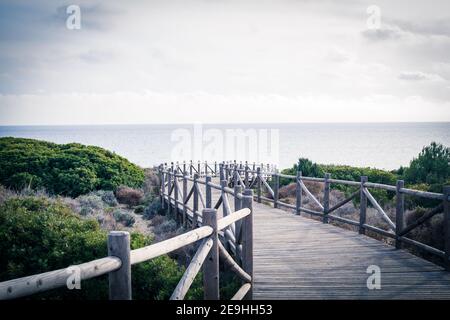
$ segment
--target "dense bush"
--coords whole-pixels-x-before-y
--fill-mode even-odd
[[[335,179],[359,181],[361,176],[367,176],[369,181],[371,182],[387,184],[395,184],[397,177],[394,173],[384,170],[367,167],[364,168],[341,165],[326,165],[313,163],[309,159],[301,158],[299,160],[299,164],[296,164],[291,168],[283,170],[283,173],[292,175],[296,175],[297,170],[302,171],[302,176],[319,177],[323,178],[326,173],[330,173],[331,177]],[[287,184],[287,180],[283,185]]]
[[[409,167],[405,168],[403,175],[406,182],[410,184],[414,184],[425,183],[431,185],[438,184],[442,184],[450,178],[450,148],[444,146],[433,141],[429,146],[424,147],[418,156],[411,161]]]
[[[159,177],[157,173],[157,169],[150,168],[146,168],[144,173],[145,177],[143,185],[143,189],[146,194],[157,194],[159,191],[159,186],[160,182],[159,181]]]
[[[118,205],[118,202],[115,196],[113,191],[107,190],[99,190],[92,193],[100,197],[101,197],[102,201],[111,207],[114,207]]]
[[[131,227],[135,222],[135,220],[133,216],[127,212],[120,209],[116,209],[113,213],[113,216],[116,222],[120,222],[121,223],[125,226],[127,227]]]
[[[325,173],[329,173],[333,179],[356,181],[360,181],[361,176],[367,176],[370,182],[386,184],[391,185],[395,185],[398,176],[394,173],[384,170],[367,167],[363,168],[341,165],[326,165],[314,163],[308,159],[300,158],[299,163],[290,168],[283,170],[282,173],[292,175],[296,175],[298,169],[301,171],[303,176],[316,177],[324,178]],[[385,204],[393,198],[394,194],[385,190],[377,189],[371,189],[371,192],[380,204]],[[342,191],[348,195],[354,192],[354,188],[346,185],[334,184],[332,188]],[[281,186],[289,184],[292,180],[283,178],[279,180]]]
[[[84,215],[84,216],[92,214],[96,211],[99,210],[103,209],[103,201],[101,197],[97,195],[93,194],[89,194],[87,195],[83,195],[78,197],[76,200],[78,200],[80,208],[80,214]]]
[[[143,205],[139,205],[134,208],[134,213],[139,214],[143,214],[146,207]]]
[[[115,195],[119,203],[126,204],[131,207],[139,205],[142,201],[144,197],[144,193],[140,190],[131,188],[126,186],[120,186],[116,191]]]
[[[92,219],[82,219],[59,201],[50,200],[45,198],[28,197],[8,199],[0,206],[0,281],[3,281],[66,267],[107,256],[106,232],[100,229],[98,223]],[[167,299],[184,272],[184,268],[179,267],[176,262],[165,255],[147,262],[132,266],[133,299]],[[72,299],[108,299],[107,275],[82,282],[80,290],[68,290],[64,288],[33,296],[33,298]],[[141,234],[131,233],[131,245],[133,249],[147,245],[151,243],[151,239]],[[197,278],[188,294],[188,298],[201,298],[201,281]]]
[[[65,144],[58,144],[30,139],[6,137],[0,139],[0,183],[8,187],[18,190],[28,187],[35,189],[44,188],[53,194],[67,195],[74,197],[95,190],[114,190],[121,185],[133,187],[140,187],[144,180],[144,171],[124,158],[102,148],[93,146],[85,146],[77,143]]]
[[[158,199],[156,199],[152,202],[144,209],[143,216],[146,219],[151,219],[155,216],[158,215],[165,215],[165,212],[163,208],[162,209],[161,201]]]

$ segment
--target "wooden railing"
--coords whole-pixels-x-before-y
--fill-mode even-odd
[[[197,251],[171,296],[170,300],[179,300],[184,298],[199,271],[203,268],[204,299],[219,300],[219,256],[225,263],[242,281],[242,285],[232,300],[252,299],[253,274],[252,209],[253,195],[251,190],[238,191],[235,195],[235,211],[231,210],[226,194],[230,192],[229,188],[211,183],[211,176],[206,176],[206,180],[202,182],[197,178],[204,173],[198,166],[194,173],[194,179],[183,175],[183,193],[180,195],[178,165],[176,170],[160,171],[162,191],[168,186],[167,193],[161,192],[161,200],[169,212],[175,212],[177,219],[181,216],[183,225],[187,228],[189,224],[192,230],[167,240],[138,249],[130,250],[130,236],[128,232],[120,231],[111,231],[108,236],[108,257],[103,258],[62,269],[11,280],[0,283],[0,299],[13,299],[67,286],[68,279],[77,271],[80,282],[109,273],[109,297],[113,300],[128,300],[132,299],[131,276],[131,266],[160,256],[200,241]],[[217,218],[217,209],[220,204],[211,205],[211,188],[219,188],[223,192],[220,202],[224,204],[226,214],[221,219]],[[187,204],[192,194],[194,198],[194,212]],[[206,196],[202,194],[199,184],[206,185]],[[187,179],[193,182],[193,187],[187,192]],[[228,244],[224,245],[218,240],[224,238],[228,239]],[[227,249],[232,243],[233,253],[228,253]],[[204,209],[199,210],[199,198]],[[238,254],[240,263],[236,262],[234,257]],[[205,164],[206,173],[212,168]]]
[[[217,221],[218,253],[224,264],[242,280],[242,286],[232,299],[252,299],[253,283],[253,230],[252,213],[253,191],[249,188],[242,188],[243,185],[236,184],[234,188],[230,188],[225,177],[224,163],[211,165],[199,162],[194,165],[192,161],[189,163],[165,165],[159,165],[160,187],[160,193],[162,205],[175,220],[186,229],[194,229],[211,223],[205,216],[205,211],[222,208],[222,218]],[[218,269],[210,270],[206,267],[204,272],[207,278],[219,279]],[[219,191],[220,197],[213,203],[213,189]],[[221,176],[220,184],[213,183],[211,178]],[[248,214],[245,210],[249,210],[248,216],[236,219],[236,215]],[[208,297],[219,298],[217,289],[214,294]],[[208,291],[205,287],[205,299]],[[228,197],[233,197],[232,202]]]
[[[108,257],[103,258],[57,270],[7,281],[0,283],[0,299],[13,299],[38,293],[61,287],[65,287],[69,278],[76,269],[79,274],[79,281],[86,280],[100,276],[109,273],[109,295],[111,300],[130,300],[132,291],[131,284],[131,265],[144,262],[202,240],[200,245],[185,272],[171,296],[171,300],[179,300],[184,298],[194,279],[203,265],[205,299],[219,299],[218,276],[219,268],[218,257],[221,247],[218,241],[218,233],[227,228],[232,224],[240,220],[251,221],[251,198],[244,195],[244,201],[250,208],[244,208],[218,220],[215,209],[203,209],[202,214],[204,222],[202,226],[167,240],[148,246],[130,251],[130,237],[128,232],[122,231],[111,231],[108,236]],[[252,279],[250,275],[244,271],[239,266],[232,264],[233,269],[249,284]],[[244,286],[245,290],[240,290],[234,298],[242,299],[248,290],[248,286]],[[247,250],[248,243],[244,243],[244,251]],[[231,264],[232,260],[227,256],[227,261]]]
[[[303,213],[322,218],[323,223],[327,223],[331,220],[358,227],[359,233],[364,234],[368,230],[385,237],[395,239],[395,248],[401,248],[403,243],[413,246],[441,258],[446,269],[450,271],[450,186],[445,186],[442,193],[436,193],[404,188],[404,180],[398,180],[396,186],[369,182],[367,176],[362,176],[360,181],[353,181],[333,179],[328,172],[323,178],[302,176],[300,171],[294,176],[279,173],[273,166],[263,165],[250,167],[246,162],[244,166],[233,161],[219,164],[220,175],[225,178],[227,186],[240,185],[246,188],[255,189],[255,198],[259,204],[262,200],[272,203],[274,207],[284,207],[293,209],[296,215]],[[413,230],[426,222],[431,218],[443,212],[444,238],[444,250],[439,249],[412,239],[406,236]],[[405,195],[440,201],[442,203],[430,210],[414,222],[405,227],[404,207],[404,199]],[[395,223],[388,215],[372,194],[369,189],[380,189],[395,193]],[[280,178],[291,180],[296,183],[296,190],[295,205],[283,202],[279,200]],[[332,184],[352,186],[357,190],[343,200],[335,204],[330,204],[330,192]],[[335,211],[359,196],[359,221],[346,218],[336,215]],[[375,210],[388,227],[387,230],[368,224],[366,217],[367,208],[369,203]],[[305,181],[315,182],[323,185],[323,201],[319,201],[305,185]],[[307,208],[303,205],[303,197],[308,197],[318,210]],[[263,193],[269,195],[267,198]]]

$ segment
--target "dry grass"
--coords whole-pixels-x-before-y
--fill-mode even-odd
[[[131,188],[126,186],[121,186],[116,190],[115,195],[119,203],[128,205],[129,207],[140,205],[144,197],[144,192],[138,189]]]

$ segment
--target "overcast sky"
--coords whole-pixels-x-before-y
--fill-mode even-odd
[[[213,122],[334,122],[383,121],[450,121],[450,0],[418,1],[404,0],[366,1],[346,0],[334,1],[290,0],[266,1],[262,0],[106,1],[34,1],[0,0],[0,125],[40,124],[83,124]],[[81,7],[81,30],[69,30],[66,26],[66,8],[73,3]],[[380,29],[367,29],[368,5],[377,5],[381,11]]]

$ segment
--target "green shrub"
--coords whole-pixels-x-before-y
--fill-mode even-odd
[[[44,188],[52,194],[68,195],[74,197],[96,190],[114,190],[121,185],[133,187],[140,187],[145,179],[143,170],[122,157],[99,147],[82,145],[77,143],[65,144],[58,144],[31,139],[6,137],[8,138],[0,138],[0,183],[8,187],[18,190],[28,187],[35,189]]]
[[[405,168],[403,175],[405,182],[409,184],[416,184],[425,183],[429,185],[439,185],[441,186],[450,179],[450,148],[444,146],[444,145],[433,142],[428,146],[424,147],[418,156],[411,161],[409,167]]]
[[[102,198],[97,195],[93,194],[89,194],[87,195],[83,195],[78,197],[76,200],[78,200],[80,207],[80,214],[85,215],[93,214],[96,210],[100,210],[103,209],[103,203]]]
[[[391,185],[395,185],[397,179],[398,179],[397,175],[391,172],[379,169],[367,167],[363,168],[343,165],[326,165],[314,163],[308,159],[300,158],[299,163],[290,168],[283,170],[282,173],[292,175],[296,175],[298,168],[302,171],[302,176],[317,177],[324,178],[325,173],[329,173],[333,179],[356,181],[360,181],[361,176],[367,176],[370,182],[386,184]],[[377,189],[371,189],[370,191],[380,204],[384,204],[392,200],[394,194],[385,190]],[[332,188],[342,191],[347,195],[349,195],[354,192],[354,187],[348,186],[346,185],[334,184]],[[280,179],[280,185],[282,186],[287,185],[293,181],[290,179]]]
[[[143,214],[145,209],[145,206],[143,205],[138,205],[140,206],[136,206],[134,209],[134,213],[139,214]]]
[[[135,221],[134,217],[130,214],[120,209],[116,209],[113,213],[113,216],[116,222],[119,222],[128,227],[132,226],[135,222]]]
[[[158,199],[156,199],[152,202],[146,207],[145,208],[143,215],[144,218],[147,219],[151,219],[157,215],[165,215],[165,212],[163,208],[162,209],[161,201]]]
[[[26,198],[10,198],[0,205],[0,282],[12,279],[62,268],[107,256],[106,232],[100,229],[98,223],[92,219],[82,219],[68,207],[60,202],[44,198],[26,197]],[[175,261],[165,255],[150,261],[138,264],[132,267],[133,299],[167,299],[175,288],[184,271],[184,267],[179,267]],[[108,299],[108,280],[106,275],[96,278],[81,282],[81,290],[69,290],[63,288],[32,296],[33,299]],[[134,249],[151,244],[152,239],[141,234],[131,233],[131,247]],[[201,284],[199,274],[186,298],[201,298]]]
[[[104,203],[111,207],[114,207],[118,205],[118,202],[115,196],[113,191],[107,190],[99,190],[92,193],[100,197]]]

